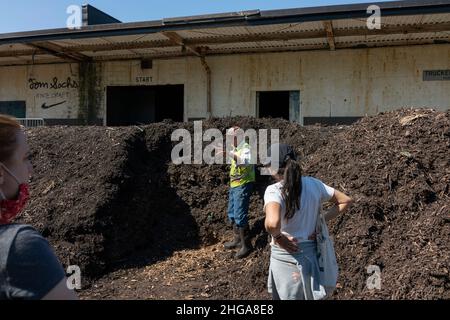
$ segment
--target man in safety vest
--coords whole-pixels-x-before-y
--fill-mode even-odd
[[[227,130],[227,136],[233,137],[233,147],[227,156],[231,157],[230,183],[228,213],[228,220],[233,224],[234,239],[230,242],[224,243],[225,249],[241,249],[237,252],[235,257],[239,259],[247,256],[252,250],[252,246],[249,233],[248,216],[248,211],[250,198],[255,180],[255,167],[251,162],[251,151],[250,146],[244,139],[238,146],[238,133],[243,131],[238,127],[234,127]]]

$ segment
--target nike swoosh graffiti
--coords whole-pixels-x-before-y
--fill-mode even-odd
[[[43,103],[41,107],[43,109],[47,109],[60,105],[65,103],[67,101],[63,101],[55,104],[50,105],[46,105],[46,103]]]

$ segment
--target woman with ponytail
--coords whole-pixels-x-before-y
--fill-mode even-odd
[[[29,186],[28,182],[33,172],[30,157],[30,153],[25,134],[18,122],[13,118],[0,114],[0,300],[67,300],[77,299],[76,293],[66,286],[67,281],[64,270],[49,244],[37,231],[30,226],[14,223],[15,219],[23,210],[29,199]]]
[[[325,290],[319,283],[319,269],[317,255],[317,245],[315,239],[315,231],[322,203],[330,200],[334,205],[325,215],[325,219],[329,220],[348,209],[352,199],[341,192],[312,177],[303,177],[301,167],[294,150],[291,146],[284,144],[273,144],[270,149],[268,157],[264,164],[270,171],[276,183],[269,186],[266,190],[264,198],[264,208],[266,215],[265,224],[266,230],[272,235],[270,265],[268,283],[268,288],[274,299],[289,300],[320,299],[325,296]]]

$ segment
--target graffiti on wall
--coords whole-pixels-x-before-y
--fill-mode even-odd
[[[34,78],[30,78],[28,81],[29,83],[29,87],[31,90],[46,89],[69,89],[74,88],[72,89],[77,89],[79,86],[78,82],[70,77],[69,77],[63,81],[59,81],[58,77],[54,77],[51,82],[42,82],[38,81]]]
[[[55,107],[59,105],[61,105],[67,102],[65,101],[63,101],[61,102],[48,105],[44,102],[41,106],[42,109],[49,109],[53,107]]]
[[[34,106],[42,111],[40,112],[47,111],[51,113],[45,113],[45,116],[66,117],[71,117],[72,109],[71,105],[77,105],[73,102],[77,97],[79,82],[73,78],[69,77],[61,79],[55,76],[49,81],[44,81],[33,78],[28,78],[28,88],[34,92]]]

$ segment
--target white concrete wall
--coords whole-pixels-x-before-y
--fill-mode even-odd
[[[103,110],[103,114],[106,115],[107,100],[106,93],[107,86],[123,86],[156,85],[181,84],[185,84],[184,110],[186,120],[189,116],[187,110],[189,110],[186,106],[190,106],[189,102],[193,99],[192,95],[203,94],[202,92],[192,92],[186,88],[189,83],[197,83],[202,76],[201,72],[197,77],[187,80],[186,77],[188,64],[185,59],[172,59],[170,60],[154,60],[152,69],[148,69],[142,70],[140,61],[109,62],[103,63],[101,70],[102,83],[104,87],[103,97],[101,109]],[[204,90],[202,86],[198,90]]]
[[[206,57],[212,72],[212,111],[214,116],[245,115],[256,115],[256,92],[272,90],[300,90],[301,112],[304,117],[318,117],[361,116],[401,107],[432,107],[443,110],[450,108],[450,81],[422,81],[423,70],[450,69],[450,45],[428,45],[423,46],[399,47],[329,51],[314,51],[216,56]],[[153,60],[153,69],[141,70],[139,61],[114,62],[103,63],[100,69],[103,89],[100,117],[104,117],[106,106],[106,86],[185,84],[185,119],[206,117],[206,75],[198,57],[177,59]],[[74,88],[47,88],[31,89],[29,79],[33,78],[40,82],[51,83],[56,76],[59,84],[66,82],[68,77],[77,80],[78,69],[75,64],[19,67],[0,67],[0,101],[13,100],[27,100],[27,117],[60,118],[76,118],[78,113],[78,91]],[[40,106],[65,100],[65,104],[44,110]]]
[[[318,51],[213,57],[207,59],[213,73],[213,113],[218,116],[244,114],[255,115],[256,91],[275,90],[300,90],[301,107],[303,116],[311,117],[318,116],[362,116],[407,106],[430,107],[445,110],[450,108],[450,81],[423,81],[423,70],[450,69],[450,45],[423,46],[329,51]]]
[[[55,64],[53,65],[43,65],[12,67],[0,67],[0,101],[26,101],[26,113],[28,118],[51,118],[74,119],[78,117],[78,109],[79,105],[78,98],[78,64]],[[47,109],[42,107],[50,106],[54,104],[58,105]]]

